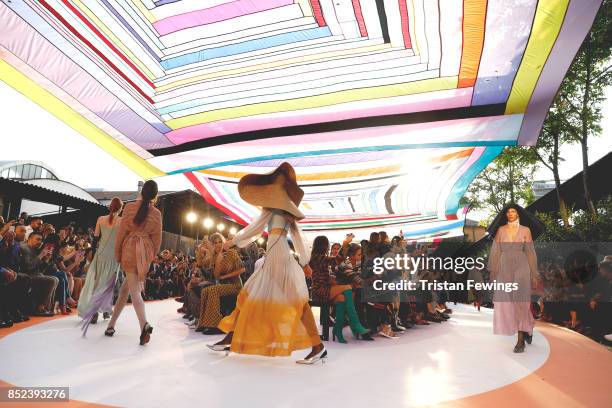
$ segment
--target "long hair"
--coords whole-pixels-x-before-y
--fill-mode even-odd
[[[113,225],[113,220],[116,213],[118,213],[121,209],[123,205],[123,204],[122,200],[118,197],[113,197],[109,205],[109,209],[110,213],[109,218],[109,224]]]
[[[329,239],[325,236],[317,236],[313,242],[311,253],[311,258],[314,258],[316,256],[326,256],[329,250]]]
[[[507,224],[508,222],[506,214],[509,209],[514,209],[517,211],[520,225],[526,226],[530,229],[533,241],[534,240],[545,231],[545,224],[532,214],[519,205],[514,203],[509,203],[501,210],[487,229],[488,234],[492,240],[495,236],[500,227]]]
[[[141,193],[142,200],[139,208],[133,220],[136,225],[142,224],[146,218],[148,214],[149,208],[150,203],[157,197],[158,192],[158,188],[157,183],[153,180],[147,180],[144,184],[142,188]]]

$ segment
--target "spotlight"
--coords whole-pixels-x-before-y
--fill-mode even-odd
[[[186,220],[190,223],[192,223],[196,221],[197,217],[197,215],[193,212],[189,212],[186,216]]]
[[[223,223],[219,223],[217,226],[217,230],[221,232],[225,230],[225,225]]]
[[[213,220],[211,218],[207,218],[203,220],[203,226],[208,229],[210,229],[214,224]]]
[[[229,232],[231,235],[235,235],[237,232],[237,228],[235,227],[231,227],[229,231]]]
[[[260,237],[257,241],[260,245],[264,243],[264,238],[262,237]]]

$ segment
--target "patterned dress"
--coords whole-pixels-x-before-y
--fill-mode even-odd
[[[198,327],[204,327],[213,328],[217,326],[223,317],[220,310],[220,297],[234,295],[239,293],[242,287],[242,282],[239,275],[230,278],[223,280],[218,284],[213,285],[203,288],[200,295],[200,317]],[[229,249],[223,256],[220,267],[221,268],[220,275],[222,276],[229,273],[243,268],[243,264],[239,255],[235,249]],[[213,254],[212,263],[216,258],[217,254]]]

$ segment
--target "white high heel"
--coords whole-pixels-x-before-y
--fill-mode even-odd
[[[301,364],[310,365],[314,364],[319,361],[323,364],[324,364],[326,359],[327,359],[327,351],[324,347],[320,352],[309,358],[301,359],[296,361],[297,364]]]
[[[226,355],[228,355],[230,351],[230,345],[216,344],[212,344],[214,345],[205,345],[211,350],[217,352],[225,352]]]

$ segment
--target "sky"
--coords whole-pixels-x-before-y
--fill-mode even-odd
[[[136,190],[139,177],[117,160],[64,123],[4,83],[0,81],[0,118],[2,122],[2,133],[0,137],[0,160],[29,160],[42,161],[55,171],[59,178],[87,189],[122,190],[131,191]],[[612,87],[607,92],[608,101],[602,126],[602,136],[590,139],[589,160],[592,163],[612,150]],[[580,146],[578,144],[563,147],[562,156],[566,160],[561,167],[561,179],[569,178],[582,169]],[[173,175],[157,179],[160,191],[188,189],[192,186],[183,175]],[[552,173],[543,166],[536,172],[535,180],[552,180]]]

